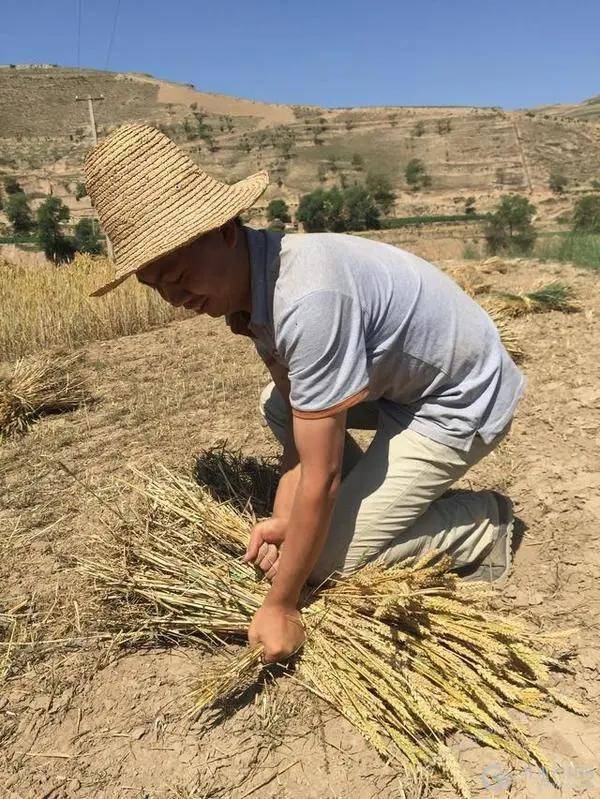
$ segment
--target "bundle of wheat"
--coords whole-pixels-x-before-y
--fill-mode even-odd
[[[536,291],[525,293],[494,292],[491,301],[499,310],[510,316],[518,316],[528,313],[537,313],[555,310],[565,312],[574,312],[580,310],[581,306],[575,299],[575,294],[572,288],[564,283],[557,281],[541,287]]]
[[[550,764],[509,713],[511,707],[535,716],[544,716],[555,703],[582,714],[580,705],[556,693],[549,681],[550,668],[567,669],[563,660],[556,657],[559,638],[532,633],[522,621],[496,613],[489,608],[490,588],[476,583],[465,583],[448,571],[450,559],[433,553],[386,569],[368,566],[351,577],[304,597],[303,617],[308,639],[295,660],[295,679],[336,708],[387,758],[406,768],[433,768],[451,782],[462,797],[470,796],[468,784],[444,738],[456,729],[479,741],[540,765],[554,779]],[[83,569],[107,588],[110,599],[127,598],[127,623],[145,632],[176,639],[196,635],[216,647],[224,636],[244,637],[252,616],[260,606],[269,586],[242,559],[251,528],[252,514],[239,512],[230,504],[216,501],[209,491],[166,471],[148,482],[146,492],[149,505],[139,518],[119,527],[110,540],[104,540],[101,559],[83,564]],[[261,647],[241,649],[240,654],[204,672],[193,698],[195,713],[243,689],[261,675]]]
[[[480,301],[481,306],[485,309],[497,328],[502,343],[509,354],[515,362],[519,362],[523,359],[524,355],[520,340],[516,333],[512,330],[510,325],[511,315],[505,312],[505,310],[490,298],[486,297]]]
[[[78,359],[77,354],[56,358],[34,358],[17,360],[8,375],[0,383],[0,437],[5,437],[26,430],[33,420],[43,414],[63,412],[77,407],[89,398],[84,388],[82,378],[73,375],[73,371]]]

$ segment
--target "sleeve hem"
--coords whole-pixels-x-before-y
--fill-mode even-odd
[[[319,419],[333,416],[363,401],[370,394],[368,385],[353,395],[338,403],[325,409],[312,411],[303,411],[292,408],[293,416],[302,419]]]

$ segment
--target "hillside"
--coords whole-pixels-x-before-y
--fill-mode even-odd
[[[281,196],[294,206],[300,195],[316,187],[363,180],[368,171],[384,173],[392,179],[397,193],[396,215],[460,212],[465,195],[476,195],[478,210],[487,210],[501,193],[512,190],[531,191],[542,204],[539,211],[548,220],[564,211],[565,201],[551,197],[546,187],[550,171],[558,167],[569,177],[571,190],[585,189],[591,179],[600,177],[600,102],[598,96],[576,106],[557,106],[510,112],[497,108],[451,107],[372,107],[327,109],[317,107],[278,105],[198,91],[193,87],[145,76],[64,67],[0,67],[0,175],[15,175],[35,200],[51,192],[67,201],[74,218],[90,213],[87,198],[77,202],[74,195],[90,140],[87,104],[74,98],[104,95],[94,106],[99,137],[125,121],[142,120],[159,126],[188,150],[191,156],[216,176],[232,181],[266,166],[274,180],[256,211],[257,218],[271,198]],[[403,169],[411,158],[422,158],[432,179],[431,188],[417,193],[407,190]]]

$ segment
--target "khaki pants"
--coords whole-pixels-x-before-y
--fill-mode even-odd
[[[452,555],[455,568],[469,565],[484,557],[492,547],[498,527],[498,507],[494,494],[489,491],[454,491],[450,496],[441,496],[473,465],[494,449],[507,433],[510,425],[488,445],[477,435],[469,451],[464,451],[436,442],[416,432],[406,429],[372,403],[361,403],[348,410],[347,428],[377,430],[365,454],[346,433],[342,479],[327,539],[318,561],[309,578],[311,584],[318,585],[334,573],[345,576],[373,559],[390,565],[409,556],[418,555],[434,548]],[[261,394],[260,407],[262,415],[276,437],[283,444],[289,409],[273,382]]]

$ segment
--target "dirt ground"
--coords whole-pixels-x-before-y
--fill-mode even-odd
[[[159,462],[189,472],[199,450],[222,439],[252,455],[278,452],[257,411],[258,394],[268,377],[247,339],[230,335],[222,322],[198,318],[130,337],[87,345],[80,351],[94,401],[74,413],[42,419],[24,436],[0,447],[0,548],[2,575],[0,612],[17,608],[27,623],[23,641],[17,637],[7,681],[0,687],[0,799],[170,799],[198,797],[316,797],[453,798],[453,791],[437,784],[403,783],[344,720],[289,681],[252,697],[227,719],[189,720],[187,696],[206,657],[193,648],[121,651],[102,634],[106,612],[93,585],[77,571],[75,560],[90,551],[112,504],[128,505],[132,491],[121,481],[136,481],[129,467],[144,470]],[[489,277],[497,288],[524,289],[558,278],[576,287],[585,309],[575,314],[550,313],[516,319],[512,325],[523,341],[528,388],[508,440],[464,479],[466,485],[497,488],[513,497],[522,535],[513,573],[501,596],[510,614],[523,614],[545,630],[572,628],[576,676],[556,678],[562,690],[582,700],[590,710],[587,719],[557,710],[548,719],[523,722],[562,773],[563,790],[553,789],[539,770],[457,737],[453,743],[477,797],[515,798],[600,797],[600,468],[597,455],[600,436],[599,277],[570,267],[517,261],[504,273]]]

